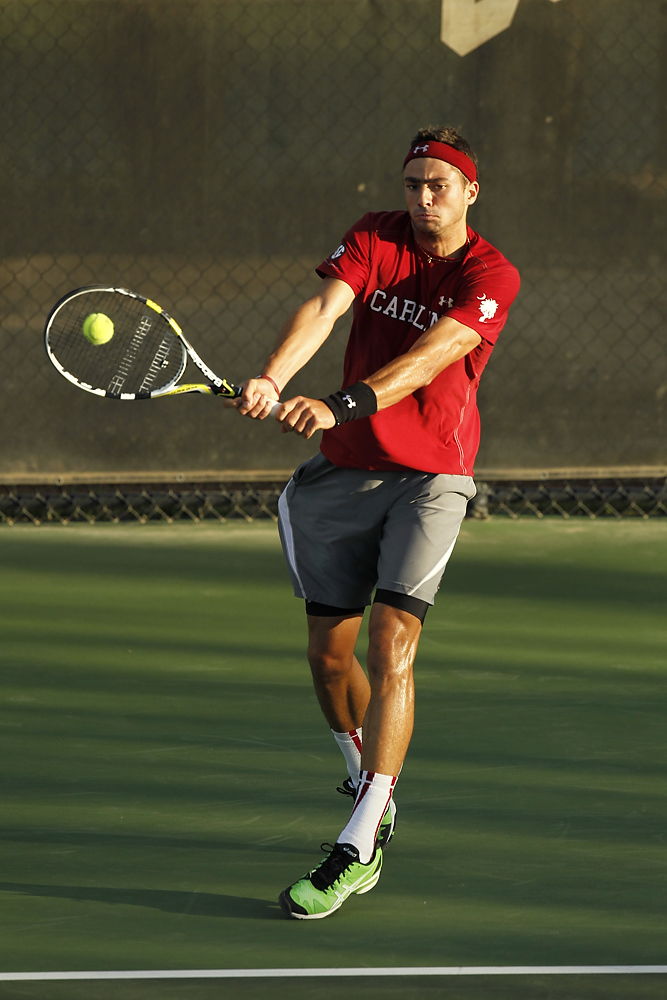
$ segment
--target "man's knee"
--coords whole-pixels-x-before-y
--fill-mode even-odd
[[[369,675],[372,684],[393,684],[403,682],[411,677],[413,664],[421,631],[421,621],[411,613],[388,606],[375,603],[371,617],[369,631],[368,665]]]
[[[345,617],[339,616],[308,616],[308,660],[314,677],[325,681],[339,679],[345,676],[353,666],[354,650],[363,612],[359,612]]]
[[[307,652],[307,657],[313,676],[322,681],[336,681],[344,677],[351,670],[354,653],[354,645],[333,641],[333,637],[325,632],[316,632],[315,634],[311,631]]]
[[[408,656],[393,658],[380,656],[376,657],[369,656],[368,663],[368,674],[371,687],[374,691],[379,691],[403,686],[412,682],[413,670],[413,658]]]
[[[334,681],[344,676],[349,670],[351,666],[351,659],[349,655],[344,657],[325,647],[309,645],[307,654],[309,663],[313,676],[323,681]]]

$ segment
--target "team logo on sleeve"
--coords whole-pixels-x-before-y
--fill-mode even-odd
[[[342,243],[330,257],[328,261],[332,262],[344,254],[346,249]]]
[[[493,318],[498,310],[498,303],[495,299],[489,298],[485,294],[481,296],[477,296],[481,315],[480,323],[483,323]]]

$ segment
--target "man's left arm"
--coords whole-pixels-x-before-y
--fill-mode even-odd
[[[382,410],[398,402],[418,389],[431,383],[440,372],[465,356],[482,342],[482,338],[477,332],[451,317],[443,317],[428,330],[404,353],[393,360],[363,381],[372,388],[377,398],[377,411]],[[318,430],[332,427],[332,413],[326,403],[304,397],[296,397],[283,403],[276,417],[283,425],[283,431],[293,431],[308,439]]]
[[[419,338],[408,351],[390,362],[373,375],[364,380],[376,392],[378,411],[393,405],[418,389],[429,384],[445,369],[468,354],[483,341],[477,332],[451,317],[443,317]]]

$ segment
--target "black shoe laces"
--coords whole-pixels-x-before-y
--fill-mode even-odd
[[[330,888],[346,870],[351,864],[358,860],[338,844],[332,845],[323,842],[321,849],[330,852],[328,856],[310,875],[310,880],[314,887],[320,891]]]
[[[356,790],[352,784],[351,779],[346,778],[341,786],[337,786],[337,791],[342,794],[356,799]]]

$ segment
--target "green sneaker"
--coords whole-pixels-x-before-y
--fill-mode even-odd
[[[336,911],[352,893],[363,894],[373,888],[379,879],[382,866],[382,851],[377,847],[368,865],[359,862],[359,852],[353,845],[336,843],[331,849],[326,859],[316,868],[280,894],[279,902],[286,915],[296,919],[318,919],[326,917]],[[323,845],[322,849],[327,850],[331,845]]]
[[[395,803],[392,797],[388,808],[379,826],[376,842],[376,846],[385,849],[388,845],[393,837],[396,825],[396,815],[397,811]],[[337,791],[341,794],[356,798],[356,789],[351,779],[349,777],[343,780],[342,786],[337,786]]]

